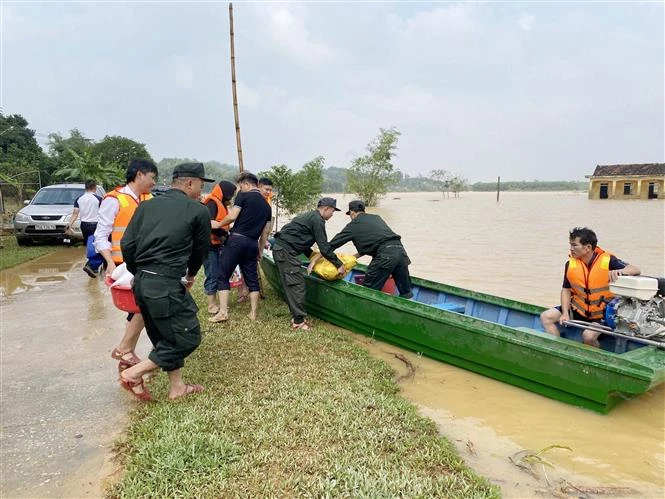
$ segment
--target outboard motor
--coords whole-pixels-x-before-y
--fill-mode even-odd
[[[617,296],[606,306],[605,315],[605,323],[617,333],[659,341],[665,342],[665,278],[656,278],[641,276],[619,276],[615,282],[610,284],[610,290]]]

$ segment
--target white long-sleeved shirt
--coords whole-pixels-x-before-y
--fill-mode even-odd
[[[103,200],[99,208],[98,217],[98,221],[94,236],[94,242],[95,248],[99,253],[103,250],[111,250],[112,245],[109,239],[113,228],[114,221],[119,211],[119,201],[114,197],[110,196],[106,196]],[[138,201],[139,197],[126,185],[120,189],[120,193],[128,194]]]

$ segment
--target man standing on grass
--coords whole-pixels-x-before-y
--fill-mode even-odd
[[[305,321],[306,314],[305,307],[305,280],[301,267],[299,255],[303,254],[308,257],[312,254],[312,245],[316,243],[321,254],[338,268],[338,274],[343,275],[346,271],[344,265],[335,254],[328,242],[325,226],[325,222],[331,218],[336,211],[340,211],[336,206],[336,199],[325,197],[318,201],[316,209],[297,216],[280,230],[275,236],[275,242],[272,249],[273,256],[292,317],[291,322],[292,329],[310,330],[309,326]]]
[[[199,346],[201,339],[200,325],[197,317],[198,307],[188,291],[192,287],[195,277],[208,253],[211,230],[209,210],[198,201],[204,182],[214,182],[205,177],[203,163],[185,163],[174,168],[172,189],[148,203],[139,206],[126,231],[121,243],[122,251],[128,270],[134,274],[134,295],[144,318],[146,329],[154,347],[148,358],[120,373],[120,384],[140,400],[150,400],[151,396],[144,384],[142,376],[158,368],[167,371],[170,385],[168,398],[173,399],[204,391],[201,385],[187,384],[183,381],[181,373],[185,358]]]
[[[228,302],[230,290],[229,280],[235,268],[239,266],[244,280],[249,290],[250,310],[249,318],[256,321],[260,291],[257,261],[261,256],[263,248],[270,232],[272,211],[259,190],[257,177],[249,172],[244,172],[238,177],[237,181],[240,191],[236,196],[233,207],[221,222],[211,221],[213,228],[234,222],[220,256],[218,281],[219,311],[216,315],[208,319],[212,323],[228,321]]]

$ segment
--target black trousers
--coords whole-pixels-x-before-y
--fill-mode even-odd
[[[200,327],[197,316],[198,308],[192,297],[178,278],[149,273],[139,270],[134,278],[134,296],[143,316],[147,333],[154,347],[148,357],[166,372],[182,368],[184,364],[184,359],[198,347],[201,341]]]
[[[274,246],[272,251],[273,257],[277,267],[284,292],[294,323],[298,324],[303,322],[306,315],[305,306],[305,298],[306,288],[305,279],[302,271],[301,262],[297,255],[278,246]]]
[[[236,266],[239,266],[245,283],[251,293],[260,291],[257,263],[258,255],[258,240],[241,235],[232,233],[226,241],[219,254],[219,258],[217,282],[217,291],[230,290],[229,280]]]
[[[411,289],[410,276],[408,267],[411,262],[404,248],[401,244],[389,244],[380,248],[377,253],[373,258],[367,269],[363,285],[372,289],[381,290],[388,279],[392,275],[394,279],[400,295],[407,295],[411,293]]]

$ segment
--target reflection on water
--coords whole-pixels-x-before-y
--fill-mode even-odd
[[[32,288],[59,283],[68,280],[73,272],[81,271],[83,262],[81,248],[65,248],[13,268],[0,271],[0,299],[5,298],[10,295],[24,292]]]
[[[381,215],[401,237],[412,261],[411,270],[413,275],[545,306],[558,304],[564,266],[568,253],[568,231],[575,226],[588,226],[597,232],[600,246],[640,268],[644,274],[665,276],[663,228],[665,204],[661,201],[589,201],[583,193],[502,193],[499,204],[494,193],[463,193],[460,199],[442,199],[440,193],[388,193],[379,207],[367,210]],[[559,474],[573,483],[584,483],[584,476],[604,485],[624,485],[634,487],[645,497],[665,497],[665,386],[621,405],[605,416],[558,402],[500,382],[373,341],[370,351],[398,368],[400,363],[392,353],[401,351],[416,367],[415,377],[402,383],[403,394],[421,407],[423,413],[435,420],[460,448],[461,453],[484,473],[500,482],[507,497],[525,497],[524,491],[510,485],[511,480],[525,482],[529,477],[517,469],[514,476],[504,476],[511,470],[502,468],[511,452],[521,449],[538,450],[553,444],[571,447],[573,452],[548,452],[547,459],[568,472]],[[342,211],[327,223],[328,237],[337,233],[349,220]],[[344,207],[353,197],[337,195],[339,206]],[[477,456],[472,456],[467,449],[467,440],[473,443]],[[341,249],[355,252],[351,244]]]

